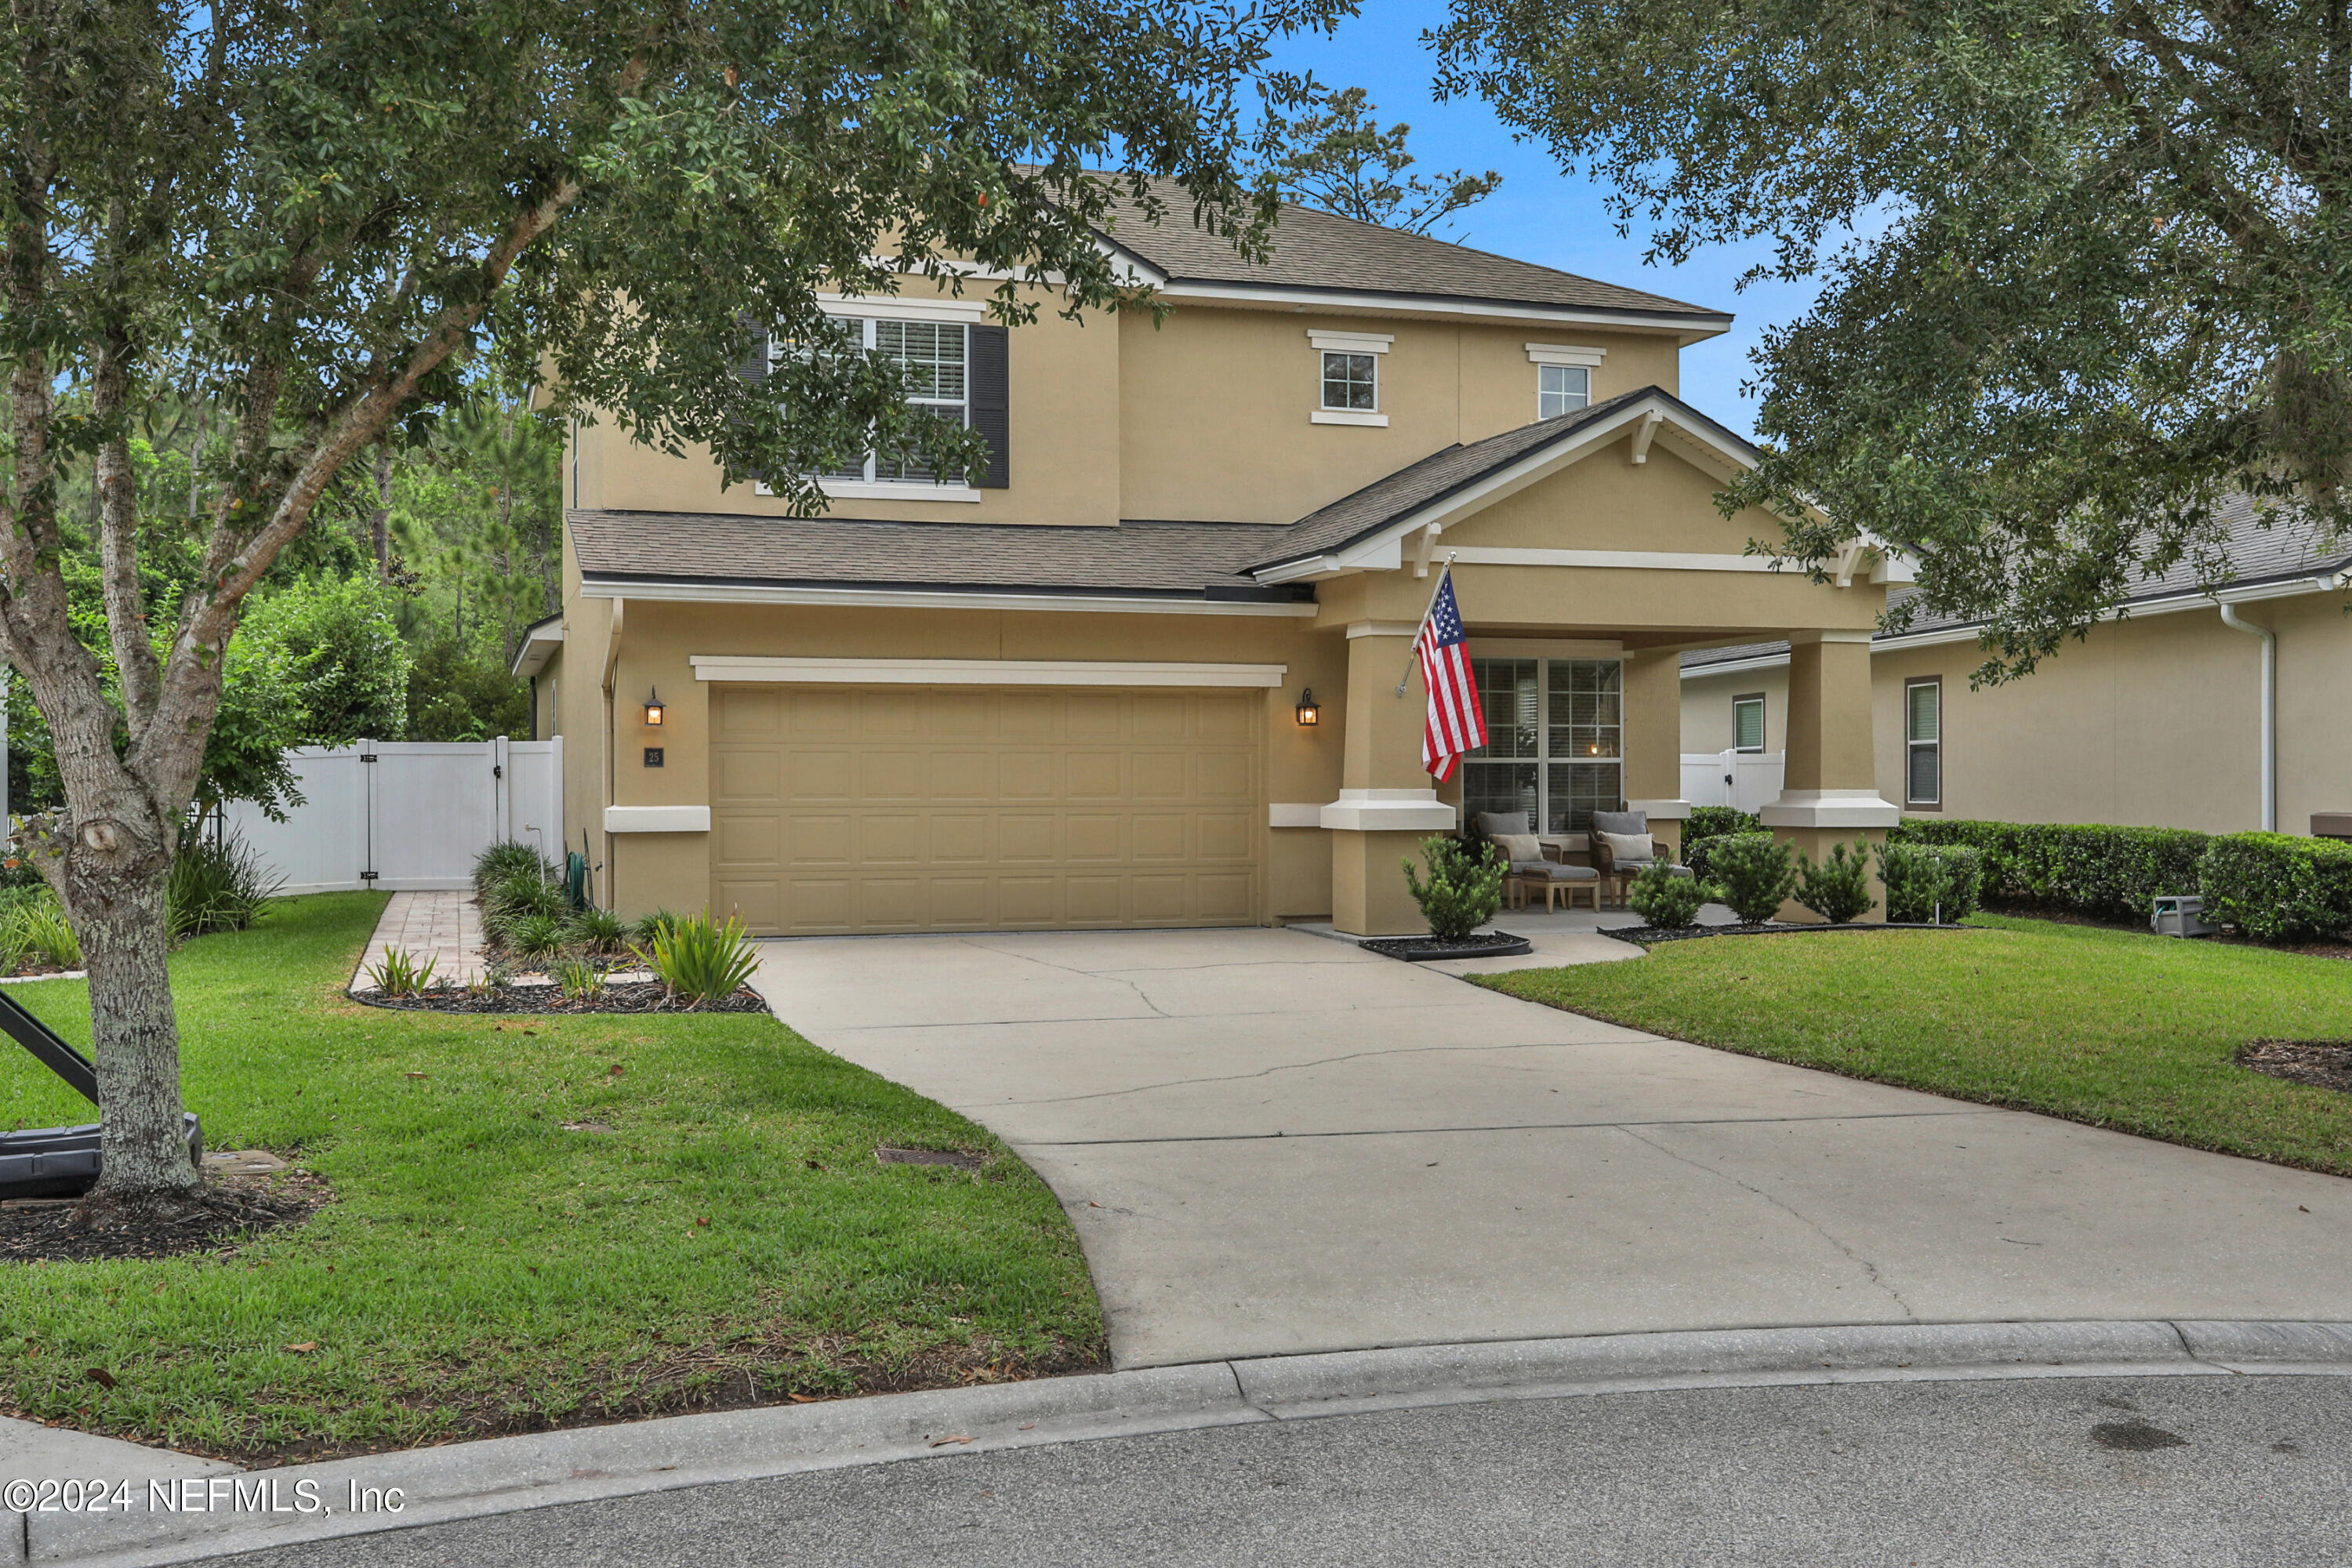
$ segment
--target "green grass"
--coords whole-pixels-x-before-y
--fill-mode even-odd
[[[2032,920],[1984,916],[1963,933],[1899,932],[1722,938],[1662,944],[1640,961],[1482,976],[1480,983],[1522,997],[1697,1043],[1984,1103],[2023,1109],[2194,1146],[2352,1176],[2352,1094],[2282,1081],[2235,1065],[2233,1053],[2255,1037],[2352,1039],[2352,963],[2240,945],[2221,945]]]
[[[986,1131],[933,1102],[814,1048],[765,1015],[505,1018],[390,1012],[361,1006],[341,994],[383,898],[354,893],[287,900],[249,931],[191,941],[173,959],[188,1103],[203,1115],[211,1147],[278,1150],[327,1183],[336,1198],[306,1226],[262,1234],[228,1255],[138,1262],[0,1264],[0,1402],[10,1413],[228,1455],[341,1453],[749,1400],[920,1386],[1095,1366],[1106,1353],[1101,1314],[1071,1227],[1048,1188]],[[0,1050],[0,1128],[87,1121],[89,1110],[21,1051]],[[59,980],[17,993],[62,1034],[88,1042],[87,987]],[[982,1173],[877,1163],[877,1143],[970,1149],[994,1156]],[[614,1133],[561,1131],[565,1121],[608,1122]]]

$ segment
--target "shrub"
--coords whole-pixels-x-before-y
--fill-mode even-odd
[[[78,936],[53,894],[43,885],[12,900],[0,913],[0,956],[10,970],[28,962],[46,967],[71,969],[82,966],[83,955]]]
[[[567,1001],[583,1001],[593,997],[601,990],[604,983],[605,972],[601,966],[585,959],[574,957],[565,960],[555,967],[552,976],[562,996]]]
[[[1984,857],[1981,850],[1968,845],[1926,846],[1944,863],[1951,876],[1951,889],[1944,907],[1944,918],[1947,922],[1965,920],[1981,908],[1984,874]]]
[[[542,964],[558,955],[563,947],[566,930],[565,922],[558,916],[544,914],[526,914],[514,919],[507,928],[505,946],[519,962],[534,965]]]
[[[230,835],[218,841],[201,836],[183,848],[175,859],[166,884],[166,926],[173,941],[195,935],[246,930],[283,885],[284,878],[268,868],[241,837]]]
[[[677,919],[656,936],[650,951],[633,947],[635,956],[652,971],[672,998],[687,997],[690,1008],[730,997],[759,967],[758,947],[747,936],[740,918],[731,916],[723,925],[714,921],[707,912],[695,918]]]
[[[632,950],[650,950],[665,932],[674,929],[679,922],[680,917],[665,909],[657,909],[631,922],[627,928],[628,941]]]
[[[552,921],[560,926],[570,914],[568,900],[562,889],[527,872],[509,875],[492,884],[482,899],[484,925],[489,935],[499,941],[510,941],[513,928],[523,920],[538,918]]]
[[[1776,920],[1782,904],[1795,889],[1797,879],[1790,846],[1767,833],[1746,833],[1717,837],[1708,845],[1707,866],[1703,874],[1694,868],[1694,877],[1703,875],[1719,889],[1720,900],[1730,906],[1743,922],[1756,924]]]
[[[1943,856],[1950,847],[1890,842],[1878,846],[1879,872],[1885,889],[1887,920],[1903,923],[1929,923],[1953,901],[1953,870]]]
[[[2199,865],[2210,840],[2208,835],[2182,829],[2061,825],[2029,825],[1961,819],[1911,818],[1901,823],[1888,835],[1891,842],[1971,846],[1982,853],[1981,898],[2109,919],[2147,920],[2155,895],[2189,892],[2199,886]]]
[[[1677,876],[1666,862],[1653,862],[1633,878],[1628,888],[1628,904],[1652,926],[1664,928],[1682,928],[1696,925],[1697,910],[1716,890],[1695,876]]]
[[[1402,861],[1409,889],[1434,936],[1442,942],[1461,942],[1499,910],[1506,863],[1489,848],[1472,849],[1455,837],[1437,835],[1423,838],[1421,847],[1430,874],[1426,883],[1420,879],[1410,856]]]
[[[1683,826],[1681,839],[1682,860],[1702,879],[1711,875],[1707,868],[1713,844],[1727,837],[1768,831],[1758,816],[1727,806],[1696,806]]]
[[[552,878],[553,870],[536,846],[526,841],[504,840],[488,845],[477,858],[473,868],[473,884],[478,895],[485,895],[494,886],[512,877],[528,876],[543,881]]]
[[[2203,899],[2205,917],[2262,942],[2295,942],[2352,931],[2352,845],[2272,833],[2252,832],[2214,837],[2200,863],[2197,884]]]
[[[569,942],[593,952],[611,954],[623,951],[626,944],[629,929],[614,911],[590,908],[575,912],[571,919],[568,933]]]
[[[389,947],[378,963],[367,966],[364,972],[373,986],[388,998],[400,998],[416,994],[426,989],[437,962],[426,957],[420,965],[415,955],[402,948]]]
[[[1846,843],[1832,843],[1828,855],[1819,862],[1800,851],[1798,883],[1795,897],[1801,905],[1833,924],[1848,923],[1870,910],[1876,902],[1868,890],[1869,847],[1866,842],[1856,845],[1851,853]]]

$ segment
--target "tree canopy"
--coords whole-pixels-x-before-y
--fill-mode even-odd
[[[1300,104],[1277,96],[1267,105],[1266,132],[1274,145],[1264,168],[1286,196],[1307,205],[1381,226],[1424,235],[1493,193],[1503,181],[1497,171],[1474,174],[1459,168],[1435,176],[1409,173],[1417,159],[1408,149],[1409,123],[1381,128],[1363,87],[1317,91],[1309,82],[1285,83]],[[1296,116],[1285,114],[1285,107],[1299,107]]]
[[[1509,122],[1612,186],[1621,224],[1654,224],[1651,258],[1677,263],[1707,244],[1769,237],[1773,258],[1750,275],[1822,279],[1813,309],[1767,336],[1756,358],[1765,463],[1727,500],[1824,508],[1832,523],[1791,523],[1790,547],[1816,561],[1859,530],[1913,544],[1922,569],[1918,609],[1991,618],[1992,677],[2021,673],[2131,591],[2142,574],[2193,561],[2209,583],[2226,574],[2216,506],[2251,493],[2277,526],[2343,540],[2352,440],[2352,26],[2336,4],[2213,5],[2199,0],[1937,0],[1904,5],[1775,0],[1456,0],[1439,45],[1442,91],[1483,94]]]

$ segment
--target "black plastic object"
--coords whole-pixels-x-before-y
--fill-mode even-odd
[[[0,1199],[79,1196],[94,1185],[100,1172],[100,1127],[95,1124],[0,1132]],[[0,990],[0,1027],[75,1090],[97,1104],[98,1088],[94,1065],[7,994]],[[185,1112],[184,1128],[192,1163],[201,1163],[204,1144],[200,1121],[194,1112]]]

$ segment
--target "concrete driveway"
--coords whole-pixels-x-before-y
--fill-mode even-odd
[[[1119,1367],[1400,1344],[1661,1330],[1929,1321],[2191,1318],[2336,1320],[2352,1315],[2352,1183],[1713,1051],[1549,1009],[1298,931],[1248,930],[801,940],[767,942],[756,984],[782,1018],[817,1045],[958,1109],[1010,1142],[1065,1201],[1093,1268]]]

